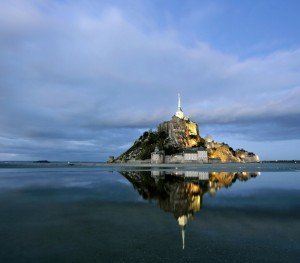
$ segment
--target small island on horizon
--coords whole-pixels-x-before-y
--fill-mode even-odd
[[[155,131],[150,130],[143,133],[134,143],[129,149],[116,158],[113,155],[108,158],[108,163],[149,163],[153,164],[192,163],[225,163],[232,162],[237,163],[260,162],[260,158],[257,154],[241,149],[234,149],[225,143],[216,142],[210,134],[205,137],[201,137],[199,130],[199,125],[184,114],[181,105],[181,101],[180,94],[178,94],[178,104],[176,113],[172,116],[171,120],[160,123]]]

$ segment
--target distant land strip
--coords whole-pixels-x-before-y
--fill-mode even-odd
[[[111,164],[96,162],[27,162],[0,162],[0,169],[5,169],[10,168],[10,169],[33,168],[67,168],[71,169],[84,168],[97,168],[102,170],[111,171],[134,170],[172,169],[196,170],[205,171],[225,171],[223,172],[232,171],[234,172],[239,171],[300,171],[300,160],[279,160],[277,161],[263,161],[259,163],[218,163],[210,164],[212,163],[186,164],[160,164],[138,163],[119,163]]]

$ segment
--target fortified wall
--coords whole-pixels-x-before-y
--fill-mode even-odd
[[[155,164],[170,163],[207,163],[208,159],[207,150],[202,147],[186,149],[184,149],[182,153],[175,154],[171,155],[165,155],[165,151],[159,151],[157,147],[156,147],[155,151],[151,154],[151,163]]]

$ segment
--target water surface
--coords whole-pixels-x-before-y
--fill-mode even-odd
[[[212,262],[299,262],[300,252],[300,175],[299,171],[283,172],[201,172],[178,170],[165,172],[160,170],[146,171],[108,171],[104,169],[66,168],[55,168],[43,169],[0,169],[0,262],[130,262],[134,260],[138,262],[193,262],[197,261]]]

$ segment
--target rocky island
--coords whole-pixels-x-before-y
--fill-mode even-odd
[[[205,163],[209,162],[213,163],[222,162],[259,162],[259,156],[243,149],[237,149],[235,150],[227,144],[214,141],[210,135],[204,138],[200,136],[199,127],[197,123],[193,121],[184,114],[181,105],[180,95],[178,93],[178,107],[174,116],[168,121],[163,122],[159,124],[156,131],[147,131],[136,140],[132,146],[125,152],[115,159],[111,156],[108,162],[113,162],[117,163],[121,162],[138,163],[153,163],[157,164],[162,163]]]

